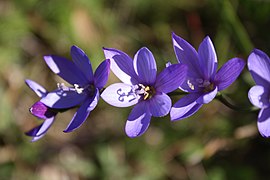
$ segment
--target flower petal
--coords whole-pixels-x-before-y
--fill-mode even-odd
[[[37,83],[31,80],[27,79],[26,81],[25,79],[25,82],[28,86],[30,88],[40,97],[44,97],[47,93],[46,89]]]
[[[80,70],[73,62],[66,59],[65,58],[52,55],[53,56],[44,56],[44,59],[47,64],[52,71],[59,76],[72,85],[77,84],[81,86],[88,84],[88,81],[84,75]]]
[[[80,94],[75,91],[67,90],[57,90],[47,94],[45,97],[40,100],[40,102],[51,108],[59,109],[70,108],[79,105],[84,101],[87,96],[87,94],[86,93],[82,93]]]
[[[178,88],[186,80],[187,70],[188,70],[186,65],[180,64],[173,64],[164,69],[162,72],[157,75],[156,83],[155,85],[156,91],[167,93],[171,92]]]
[[[135,54],[134,61],[134,67],[137,74],[140,79],[140,83],[148,85],[153,85],[156,79],[156,75],[157,71],[156,62],[153,55],[150,50],[145,47],[143,47]]]
[[[253,78],[257,85],[261,85],[264,86],[269,87],[270,81],[270,60],[268,56],[264,52],[257,49],[254,49],[252,53],[249,55],[248,60],[248,68]]]
[[[101,95],[102,99],[112,106],[121,107],[128,107],[133,105],[137,103],[139,99],[139,97],[135,94],[133,90],[133,86],[127,84],[121,83],[116,83],[111,85],[104,90]]]
[[[202,75],[198,58],[198,54],[194,48],[186,41],[180,37],[173,33],[172,32],[172,37],[174,49],[178,62],[182,64],[186,64],[188,67],[188,77],[197,78],[202,78]]]
[[[141,101],[143,102],[138,103],[132,110],[129,116],[125,126],[125,131],[127,135],[128,136],[132,138],[137,137],[143,134],[148,128],[150,124],[151,116],[151,115],[148,109],[145,101]]]
[[[199,47],[198,52],[199,56],[199,60],[200,66],[204,76],[204,79],[208,79],[208,80],[215,74],[217,67],[218,66],[216,53],[212,42],[211,39],[207,36],[202,42]]]
[[[214,79],[214,83],[218,86],[218,91],[220,91],[226,88],[232,84],[235,81],[242,71],[245,65],[245,61],[239,58],[233,58],[224,64],[218,71]]]
[[[75,114],[67,127],[64,131],[65,133],[73,131],[81,126],[84,121],[86,120],[90,113],[96,106],[99,99],[99,92],[97,88],[95,95],[91,98],[87,99],[79,108]]]
[[[158,94],[154,95],[151,99],[147,100],[150,102],[148,103],[150,112],[154,117],[160,117],[164,116],[168,114],[171,108],[172,104],[170,97],[167,94],[163,93],[162,94]]]
[[[44,121],[42,124],[42,125],[36,134],[36,136],[39,136],[47,132],[48,130],[51,126],[54,121],[54,117],[50,117],[52,118],[49,118],[45,120]]]
[[[203,94],[197,99],[197,103],[202,104],[206,104],[212,101],[215,97],[218,91],[218,89],[216,86],[215,89],[210,92]]]
[[[32,114],[37,117],[43,119],[47,119],[52,117],[56,115],[58,113],[54,111],[50,108],[49,108],[39,101],[37,102],[33,105],[32,106],[29,110],[31,113]]]
[[[108,59],[106,60],[104,60],[98,67],[95,72],[94,77],[94,83],[96,88],[101,89],[104,87],[107,82],[110,71],[110,60]]]
[[[192,115],[198,111],[202,105],[203,104],[199,104],[195,101],[200,97],[200,94],[198,93],[191,93],[193,94],[189,94],[183,97],[178,101],[175,103],[171,109],[170,113],[171,121],[181,120],[191,116]]]
[[[38,131],[41,127],[43,123],[39,125],[40,126],[35,127],[32,129],[24,133],[28,136],[30,136],[35,137]]]
[[[266,108],[268,109],[261,109],[261,110],[258,117],[258,121],[257,123],[258,129],[260,133],[263,137],[270,137],[270,108]]]
[[[71,53],[72,59],[75,64],[80,70],[84,75],[89,82],[92,83],[94,79],[93,71],[92,70],[92,66],[90,61],[88,57],[83,50],[76,46],[72,46],[71,49]]]
[[[254,86],[249,90],[248,95],[250,102],[255,106],[260,108],[264,108],[269,107],[269,91],[262,86],[258,85],[256,86]]]
[[[43,135],[37,136],[32,138],[31,142],[35,142],[42,138],[45,134],[41,134]]]
[[[123,82],[127,84],[138,84],[137,77],[136,73],[135,73],[133,65],[133,61],[128,55],[121,51],[115,49],[109,48],[103,48],[103,49],[105,56],[106,59],[110,59],[111,64],[110,65],[111,69],[116,76]]]
[[[36,137],[35,139],[32,139],[32,142],[37,140],[41,138],[48,130],[50,128],[54,121],[54,117],[50,117],[52,118],[49,118],[45,120],[44,121],[41,125],[40,125],[25,133],[25,134],[29,136]]]

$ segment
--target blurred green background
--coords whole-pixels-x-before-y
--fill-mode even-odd
[[[270,175],[270,140],[262,138],[256,128],[257,114],[232,111],[216,100],[205,106],[191,118],[171,123],[169,117],[152,119],[150,128],[143,136],[133,139],[128,138],[124,131],[125,122],[131,108],[117,108],[109,106],[101,100],[98,106],[90,115],[87,122],[76,131],[68,134],[61,132],[66,128],[76,109],[57,115],[56,121],[45,137],[33,144],[24,133],[41,122],[31,115],[27,109],[39,98],[24,84],[24,79],[28,78],[38,82],[49,90],[56,89],[56,83],[63,81],[52,73],[43,61],[43,55],[54,54],[70,58],[70,46],[75,44],[82,48],[89,56],[95,69],[104,58],[102,47],[110,47],[119,49],[133,56],[140,47],[146,46],[154,53],[159,69],[163,69],[167,61],[176,62],[171,40],[171,31],[187,40],[197,48],[204,37],[208,34],[214,43],[217,53],[220,67],[229,59],[237,56],[246,59],[254,46],[270,55],[270,0],[156,0],[30,0],[0,0],[0,7],[0,176],[1,180],[10,179],[15,180],[102,179],[160,180],[164,179],[195,180],[207,179],[216,180],[235,179],[239,180],[268,179]],[[238,81],[223,92],[240,105],[250,105],[247,98],[248,89],[254,84],[246,68]],[[119,80],[111,73],[108,85]],[[173,96],[174,103],[182,96]]]

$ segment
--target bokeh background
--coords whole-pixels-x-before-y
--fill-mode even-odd
[[[55,89],[57,82],[64,82],[52,73],[43,61],[43,55],[54,54],[70,58],[70,46],[75,44],[83,49],[89,56],[94,68],[105,59],[101,47],[110,47],[119,49],[133,56],[140,47],[146,46],[153,52],[160,70],[165,67],[167,61],[176,62],[171,39],[171,31],[189,41],[197,49],[200,43],[206,35],[210,36],[215,46],[220,66],[229,59],[237,56],[246,59],[255,46],[270,55],[270,0],[265,0],[101,0],[0,0],[0,7],[0,180],[34,180],[38,179],[51,180],[109,179],[116,180],[152,180],[161,179],[198,180],[205,179],[216,180],[235,179],[239,180],[268,179],[270,175],[270,140],[262,138],[256,128],[257,113],[235,112],[216,100],[205,106],[191,118],[171,123],[169,117],[152,119],[150,128],[143,136],[133,139],[128,138],[124,131],[125,122],[131,108],[119,108],[111,107],[101,100],[82,127],[71,133],[63,133],[76,109],[57,115],[57,120],[44,138],[34,143],[23,133],[42,122],[31,115],[27,109],[39,98],[24,83],[25,78],[37,81],[49,90]],[[254,84],[246,68],[239,79],[224,92],[240,106],[250,106],[247,97],[248,88]],[[111,73],[108,85],[119,80]],[[182,96],[173,96],[174,103]]]

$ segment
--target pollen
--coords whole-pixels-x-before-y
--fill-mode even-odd
[[[151,98],[156,92],[154,88],[154,87],[147,85],[146,86],[142,84],[136,85],[137,87],[136,91],[135,89],[136,94],[137,94],[143,97],[143,100],[147,100]]]
[[[144,89],[143,99],[146,100],[150,99],[155,93],[155,89],[151,86],[146,86]]]
[[[195,87],[189,79],[187,82],[187,83],[190,89],[193,90],[195,89]]]
[[[68,88],[64,83],[57,83],[57,86],[59,90],[68,91],[69,90],[69,86]]]
[[[78,84],[74,84],[75,91],[79,94],[81,94],[83,92],[84,88],[80,87]]]

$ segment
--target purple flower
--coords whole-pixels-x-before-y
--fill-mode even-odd
[[[39,118],[44,120],[43,123],[27,132],[25,134],[32,137],[32,142],[36,141],[43,137],[54,122],[54,119],[57,113],[58,112],[46,106],[42,103],[39,101],[38,101],[30,108],[30,112],[35,116]],[[46,96],[48,92],[47,92],[45,88],[35,82],[30,80],[25,80],[26,84],[41,98]]]
[[[189,93],[174,104],[171,110],[170,115],[172,121],[176,120],[180,120],[188,117],[192,115],[199,110],[202,105],[208,103],[214,99],[218,91],[220,91],[226,88],[233,83],[240,74],[244,67],[245,63],[242,59],[238,58],[234,58],[230,60],[226,63],[217,71],[218,64],[215,50],[210,38],[207,36],[199,46],[198,52],[187,42],[183,39],[173,33],[172,37],[174,49],[177,59],[180,64],[186,64],[189,70],[186,81],[180,86],[182,90]]]
[[[249,55],[248,60],[248,68],[256,84],[256,85],[252,87],[249,91],[248,96],[251,103],[255,106],[261,109],[258,116],[258,121],[257,123],[260,134],[264,137],[270,137],[270,100],[269,102],[270,94],[270,60],[268,56],[263,52],[257,49],[254,49],[252,53]]]
[[[126,134],[130,137],[136,137],[142,135],[147,129],[150,123],[151,116],[158,117],[164,116],[169,113],[171,106],[171,98],[166,94],[178,88],[185,80],[187,72],[187,68],[185,65],[175,64],[165,69],[158,74],[155,60],[152,54],[148,49],[144,47],[139,50],[136,54],[133,61],[128,55],[121,51],[114,49],[110,49],[104,48],[105,57],[111,60],[111,69],[114,73],[123,83],[116,83],[111,85],[105,89],[101,96],[107,103],[117,107],[126,107],[135,105],[128,118],[125,128]]]
[[[45,61],[49,67],[53,72],[72,85],[71,87],[66,86],[62,83],[63,84],[58,84],[58,89],[48,93],[40,101],[48,107],[55,109],[65,109],[77,106],[79,107],[73,118],[64,132],[70,132],[80,127],[82,123],[86,120],[90,113],[96,106],[98,102],[99,98],[99,92],[107,82],[109,73],[110,62],[108,59],[103,61],[98,67],[94,74],[93,72],[91,64],[86,54],[79,48],[75,46],[71,46],[71,50],[72,62],[65,58],[52,55],[44,57]]]

